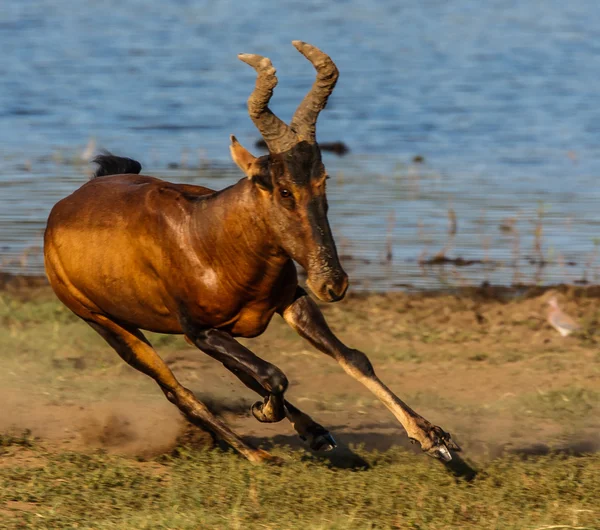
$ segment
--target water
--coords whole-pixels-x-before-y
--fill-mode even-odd
[[[340,81],[318,123],[320,141],[344,141],[352,151],[348,157],[327,156],[332,225],[355,285],[365,288],[435,287],[460,284],[596,280],[600,259],[596,259],[599,193],[595,184],[600,173],[600,41],[597,29],[600,5],[592,0],[531,2],[458,0],[405,3],[389,0],[322,2],[154,1],[3,0],[0,21],[0,253],[3,270],[41,273],[40,237],[50,206],[84,182],[89,169],[79,158],[91,137],[99,146],[140,160],[149,174],[220,188],[235,182],[239,176],[228,157],[228,135],[234,133],[250,149],[258,137],[244,106],[254,82],[254,72],[235,58],[238,52],[261,53],[272,58],[280,81],[271,104],[275,112],[287,121],[313,81],[312,67],[291,47],[290,40],[299,38],[318,45],[333,57],[341,72]],[[446,256],[490,261],[487,265],[421,267],[418,262],[432,257],[448,244],[448,209],[455,211],[459,230]],[[541,269],[529,261],[540,259],[534,233],[541,226],[537,241],[547,265]],[[195,169],[171,170],[169,164],[182,163]],[[425,165],[410,162],[416,153],[425,156]],[[393,260],[385,259],[390,244]]]

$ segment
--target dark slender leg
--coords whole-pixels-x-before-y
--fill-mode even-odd
[[[281,370],[272,364],[265,361],[243,346],[227,333],[217,330],[208,330],[186,334],[187,338],[201,350],[222,363],[228,369],[233,373],[249,388],[264,398],[264,401],[255,403],[252,408],[252,413],[259,421],[266,422],[280,421],[286,416],[302,439],[306,441],[314,451],[324,451],[332,449],[336,446],[335,441],[328,431],[303,412],[284,399],[284,392],[288,384],[287,379]]]
[[[105,317],[97,315],[94,320],[87,323],[100,334],[117,352],[125,361],[133,367],[151,377],[156,381],[169,400],[177,406],[190,422],[203,427],[214,433],[252,462],[262,462],[266,461],[281,462],[279,459],[260,449],[255,448],[245,442],[224,423],[214,416],[203,403],[198,400],[191,391],[183,387],[177,380],[171,371],[139,330],[126,328]]]
[[[302,440],[308,443],[309,447],[315,451],[328,451],[334,449],[337,445],[332,435],[322,426],[313,420],[310,416],[294,406],[288,401],[284,399],[285,414],[288,419]],[[254,378],[243,372],[227,367],[233,373],[249,388],[264,397],[269,396],[268,391],[261,387]]]
[[[418,442],[423,450],[432,456],[448,461],[452,459],[449,449],[460,450],[448,434],[439,427],[434,425],[418,414],[391,392],[375,374],[374,370],[367,356],[358,350],[348,348],[330,330],[321,312],[313,300],[299,288],[295,299],[282,313],[285,320],[303,337],[319,350],[336,359],[345,371],[372,391],[395,416],[405,429],[410,439]]]
[[[200,350],[224,364],[229,369],[241,378],[238,374],[247,379],[242,379],[245,383],[253,379],[260,387],[266,391],[264,402],[258,402],[253,405],[252,410],[253,415],[261,422],[279,422],[285,417],[284,400],[284,393],[288,385],[288,380],[281,370],[274,365],[263,360],[239,343],[229,334],[219,330],[211,329],[198,332],[186,334]]]

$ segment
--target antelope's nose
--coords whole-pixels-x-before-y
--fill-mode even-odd
[[[343,271],[338,274],[336,278],[326,284],[326,291],[331,302],[335,302],[339,301],[343,299],[347,291],[349,284],[348,275]]]

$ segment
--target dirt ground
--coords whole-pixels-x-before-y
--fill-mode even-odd
[[[398,396],[431,421],[453,434],[469,460],[480,463],[506,452],[544,453],[552,449],[595,452],[600,445],[600,366],[596,330],[600,316],[599,290],[561,287],[550,292],[544,289],[512,290],[485,288],[449,293],[352,294],[341,303],[321,306],[332,328],[345,343],[368,354],[379,376]],[[147,457],[171,451],[182,440],[199,445],[212,443],[211,437],[186,424],[152,381],[125,365],[87,326],[62,308],[46,285],[5,281],[0,300],[2,363],[0,374],[0,433],[13,436],[28,431],[51,451],[103,449],[113,452]],[[366,450],[385,450],[395,445],[411,447],[400,425],[369,391],[347,376],[334,361],[317,352],[276,317],[266,333],[260,338],[244,341],[255,353],[279,366],[291,380],[287,398],[329,429],[341,446],[362,444]],[[256,397],[218,363],[175,337],[151,335],[150,339],[184,385],[188,386],[242,435],[263,446],[288,445],[295,449],[303,445],[287,421],[276,424],[259,424],[248,412]],[[565,310],[581,322],[583,329],[575,335],[562,337],[546,323],[546,301],[554,292]]]

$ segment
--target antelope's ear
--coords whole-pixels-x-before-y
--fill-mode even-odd
[[[231,155],[233,160],[249,179],[253,179],[260,173],[260,169],[257,156],[255,157],[239,143],[235,136],[231,135],[230,137],[231,141],[230,149]]]

